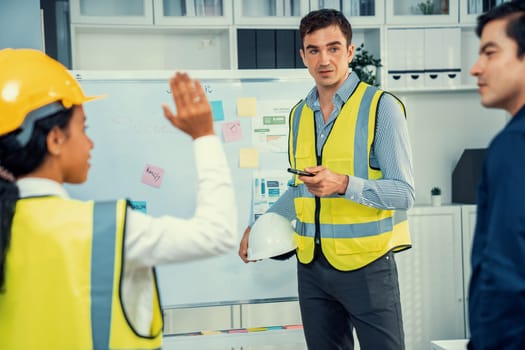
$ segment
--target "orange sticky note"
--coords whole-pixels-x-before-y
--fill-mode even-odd
[[[283,327],[286,329],[302,329],[303,327],[303,325],[287,325]]]

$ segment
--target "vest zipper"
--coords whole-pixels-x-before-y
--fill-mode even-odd
[[[320,241],[320,212],[321,202],[320,197],[316,196],[315,197],[316,206],[315,213],[315,244],[320,246],[321,242]],[[322,156],[318,155],[316,155],[317,160],[317,164],[320,165],[322,164]],[[316,138],[316,149],[317,147],[317,136]]]
[[[315,199],[316,204],[315,215],[315,244],[320,245],[320,207],[321,203],[320,199],[321,198],[316,196]]]

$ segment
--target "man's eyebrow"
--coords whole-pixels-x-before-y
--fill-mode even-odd
[[[340,41],[334,41],[329,43],[325,46],[331,46],[342,45],[344,44]]]
[[[319,48],[317,47],[319,46],[310,44],[306,46],[306,49]]]
[[[484,45],[480,47],[479,53],[481,53],[485,51],[487,49],[497,47],[499,46],[495,43],[496,42],[490,41],[484,44]]]
[[[342,42],[340,41],[334,41],[326,44],[325,46],[335,46],[342,45]],[[319,46],[310,44],[306,46],[306,49],[315,48],[319,48]]]

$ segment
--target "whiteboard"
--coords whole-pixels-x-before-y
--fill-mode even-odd
[[[158,216],[167,214],[185,218],[192,217],[195,207],[196,175],[191,138],[174,128],[164,118],[161,107],[162,102],[173,106],[167,80],[172,73],[108,72],[82,72],[75,73],[87,95],[107,94],[108,98],[83,105],[87,118],[87,133],[93,140],[95,145],[92,151],[90,175],[87,182],[81,185],[68,185],[68,190],[74,198],[100,200],[127,198],[136,201],[146,201],[148,214]],[[164,308],[249,302],[264,299],[297,298],[296,258],[283,261],[268,260],[249,264],[242,263],[235,250],[227,255],[203,260],[157,267],[162,304]],[[252,147],[251,125],[253,118],[237,116],[237,101],[239,97],[256,97],[257,103],[290,100],[290,109],[299,99],[304,98],[313,85],[311,78],[303,71],[283,72],[283,76],[269,76],[267,72],[259,71],[257,76],[250,77],[249,73],[219,72],[208,72],[201,71],[190,75],[200,79],[204,86],[209,100],[223,101],[224,121],[214,121],[215,132],[222,138],[222,123],[240,119],[243,135],[241,141],[223,142],[230,167],[232,171],[238,209],[238,241],[249,221],[251,212],[252,174],[257,169],[239,168],[239,149]],[[259,152],[259,170],[286,170],[288,163],[287,153]],[[164,177],[160,189],[140,182],[146,163],[164,169]]]

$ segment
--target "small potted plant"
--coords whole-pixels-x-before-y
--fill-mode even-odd
[[[441,204],[441,189],[438,187],[433,187],[431,190],[431,202],[433,206],[440,206]]]
[[[426,0],[426,1],[418,3],[417,6],[420,12],[424,15],[432,15],[434,12],[434,5],[433,0]]]
[[[371,85],[375,86],[379,86],[377,79],[377,68],[382,67],[381,59],[375,57],[364,48],[364,43],[360,43],[362,44],[357,48],[353,59],[350,63],[350,67],[352,68],[352,71],[356,73],[360,79],[362,81]]]

